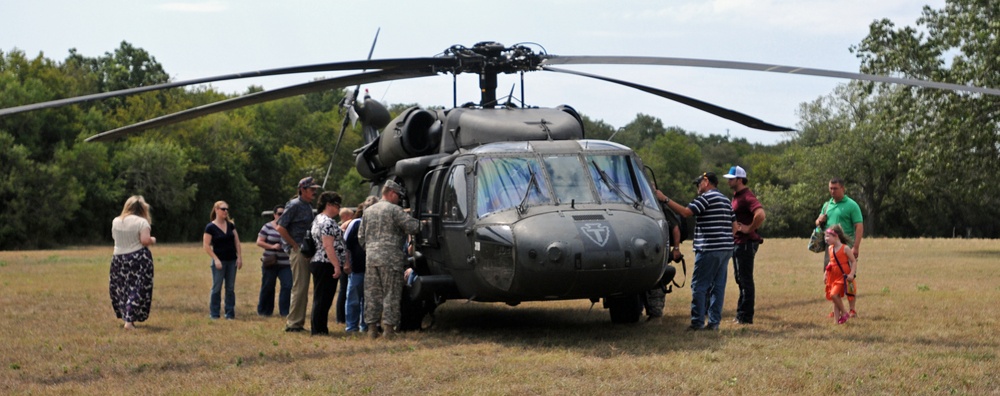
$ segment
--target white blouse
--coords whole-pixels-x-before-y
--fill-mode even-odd
[[[112,222],[112,235],[115,243],[113,255],[117,255],[131,253],[139,250],[144,247],[140,240],[140,234],[141,230],[151,228],[149,222],[144,218],[134,215],[129,215],[123,218],[117,216]]]

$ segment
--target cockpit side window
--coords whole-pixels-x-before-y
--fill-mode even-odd
[[[465,165],[457,165],[451,171],[443,190],[442,209],[442,220],[446,222],[463,222],[468,212],[468,206],[467,199],[468,195],[465,174]]]
[[[551,202],[549,191],[540,164],[536,158],[511,157],[485,157],[480,159],[477,165],[476,186],[476,201],[477,215],[481,217],[493,213],[517,207],[523,200],[527,206]]]

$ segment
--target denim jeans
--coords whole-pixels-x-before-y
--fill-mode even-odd
[[[718,328],[722,318],[721,314],[724,301],[728,263],[732,256],[732,249],[714,251],[696,252],[695,263],[690,285],[692,291],[691,320],[692,326],[698,328],[705,326],[706,312],[707,307],[707,327]]]
[[[220,295],[225,281],[225,318],[230,319],[235,319],[235,295],[234,288],[237,270],[236,265],[236,260],[229,261],[223,260],[222,262],[221,269],[216,269],[214,259],[211,264],[213,280],[210,297],[210,317],[216,319],[220,317],[220,303],[221,297]]]
[[[367,331],[367,324],[362,320],[361,316],[363,312],[364,298],[364,273],[351,273],[348,277],[347,285],[346,314],[346,331]]]
[[[269,316],[273,314],[274,310],[274,297],[276,284],[280,279],[280,289],[278,301],[279,312],[281,316],[287,316],[289,311],[290,297],[292,286],[292,273],[289,265],[276,265],[269,267],[262,267],[262,276],[261,287],[257,309],[257,314]]]

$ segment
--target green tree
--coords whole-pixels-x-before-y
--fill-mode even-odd
[[[60,235],[67,242],[93,243],[105,240],[110,236],[110,219],[119,215],[125,194],[123,180],[117,177],[111,165],[109,147],[102,144],[76,144],[72,148],[62,147],[57,149],[54,163],[81,186],[83,194],[79,210],[72,213],[71,222],[77,225],[89,225],[85,227],[67,227]]]
[[[585,136],[587,139],[608,140],[617,130],[617,129],[601,120],[593,120],[586,116],[580,115],[583,121]]]
[[[701,161],[701,150],[683,130],[676,128],[671,129],[655,138],[651,143],[638,149],[637,154],[642,158],[643,164],[651,169],[656,177],[657,187],[673,198],[681,202],[693,199],[695,192],[690,183],[698,172],[698,165]]]
[[[902,205],[910,194],[901,184],[911,166],[912,144],[906,141],[910,134],[909,110],[893,104],[900,94],[905,95],[904,91],[897,88],[871,91],[863,89],[859,83],[838,86],[834,93],[803,108],[802,133],[809,142],[802,154],[804,160],[796,166],[803,176],[802,181],[824,185],[835,176],[847,180],[848,195],[859,203],[865,216],[865,235],[880,235],[887,211],[892,205]],[[894,217],[888,228],[901,232],[910,228],[905,218]]]
[[[161,141],[132,138],[121,151],[116,152],[112,162],[115,170],[125,184],[126,195],[138,194],[143,195],[152,207],[154,219],[158,218],[166,220],[158,230],[157,234],[163,236],[165,240],[177,240],[189,235],[189,231],[184,229],[182,223],[166,219],[179,219],[188,214],[199,186],[187,181],[192,162],[179,144],[168,141]]]
[[[15,143],[13,136],[0,131],[0,202],[4,203],[4,209],[0,211],[0,248],[45,248],[55,246],[62,243],[57,237],[74,212],[79,208],[84,192],[78,182],[56,165],[33,161],[27,147]]]
[[[993,220],[1000,215],[1000,185],[992,181],[992,173],[983,169],[1000,169],[1000,131],[997,110],[1000,106],[1000,96],[959,93],[939,90],[906,88],[907,95],[897,95],[892,103],[912,110],[908,117],[913,125],[905,139],[911,144],[912,165],[903,184],[915,196],[909,218],[920,217],[922,231],[930,235],[949,235],[956,229],[977,229],[982,235],[997,236],[999,231]],[[898,28],[887,19],[873,22],[868,35],[854,50],[862,61],[862,72],[889,74],[989,87],[1000,87],[1000,44],[997,22],[1000,18],[1000,3],[974,0],[948,0],[941,10],[925,7],[916,27]]]

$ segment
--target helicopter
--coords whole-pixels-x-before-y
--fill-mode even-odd
[[[365,71],[237,97],[99,133],[85,141],[104,141],[226,110],[307,93],[370,83],[451,74],[469,73],[479,75],[480,101],[442,109],[408,108],[394,118],[383,105],[367,96],[346,104],[355,111],[362,126],[363,146],[354,150],[356,170],[371,183],[373,196],[385,180],[395,180],[407,189],[402,203],[421,224],[418,235],[414,235],[412,265],[417,276],[407,286],[403,328],[414,328],[441,303],[450,300],[505,303],[514,306],[523,302],[587,299],[608,309],[612,323],[637,323],[641,314],[640,294],[677,272],[667,261],[671,225],[679,219],[655,199],[655,180],[633,149],[611,141],[587,139],[581,115],[570,106],[532,107],[523,105],[524,73],[540,71],[562,73],[623,85],[699,109],[755,129],[778,132],[794,131],[732,110],[675,93],[614,78],[565,69],[559,66],[605,64],[704,67],[823,76],[999,95],[1000,90],[930,81],[785,66],[684,58],[618,56],[558,56],[521,44],[510,46],[488,41],[469,46],[454,45],[440,56],[340,62],[257,71],[162,84],[1,109],[0,116],[149,91],[240,78],[323,71]],[[497,100],[497,75],[517,73],[522,77],[522,105]]]

